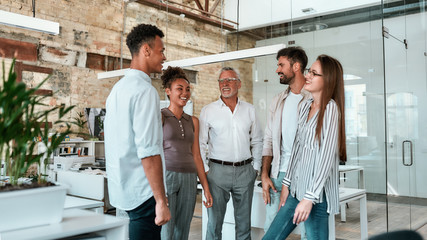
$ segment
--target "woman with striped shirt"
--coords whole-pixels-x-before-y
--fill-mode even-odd
[[[344,112],[344,86],[342,65],[335,59],[326,55],[320,55],[305,75],[306,81],[304,88],[312,94],[312,98],[306,101],[300,109],[297,131],[286,176],[282,182],[283,186],[280,201],[279,211],[267,233],[263,239],[284,239],[293,231],[297,224],[304,222],[308,239],[328,239],[328,220],[329,214],[337,214],[339,210],[338,166],[340,159],[345,162],[346,156]]]

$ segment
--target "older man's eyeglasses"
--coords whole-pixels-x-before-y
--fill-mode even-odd
[[[306,69],[305,70],[304,75],[308,77],[309,78],[314,78],[316,76],[324,76],[315,72],[312,71],[314,70]]]
[[[223,79],[218,79],[219,84],[220,83],[229,82],[240,81],[240,79],[236,78],[221,78]]]

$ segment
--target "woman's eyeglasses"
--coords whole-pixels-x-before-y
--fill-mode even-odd
[[[314,70],[307,69],[304,71],[304,75],[308,77],[309,78],[314,78],[316,76],[320,76],[318,77],[324,76],[315,72],[312,71]]]

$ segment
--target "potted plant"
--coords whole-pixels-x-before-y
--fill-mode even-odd
[[[74,119],[73,117],[74,121],[74,122],[78,129],[77,136],[78,137],[82,137],[80,138],[86,139],[92,136],[85,132],[87,121],[85,118],[84,113],[80,112],[78,112],[76,117],[75,115]]]
[[[3,76],[0,88],[0,157],[3,161],[4,167],[0,190],[0,232],[14,229],[60,222],[62,218],[62,211],[65,199],[66,187],[53,184],[47,182],[44,173],[47,171],[40,166],[48,166],[49,157],[67,135],[71,133],[70,123],[62,121],[66,114],[70,112],[73,107],[57,106],[49,107],[42,103],[46,96],[38,96],[33,94],[47,81],[48,77],[33,89],[28,89],[23,82],[16,82],[17,76],[14,70],[15,59],[6,75],[4,60],[2,64]],[[39,171],[33,181],[21,182],[29,167],[34,164],[38,165]],[[61,133],[48,128],[48,117],[55,114],[58,119],[52,123],[66,126]],[[37,148],[39,141],[43,142],[45,151],[37,153]]]

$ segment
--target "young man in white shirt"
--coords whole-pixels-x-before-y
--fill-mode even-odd
[[[308,98],[309,94],[302,90],[305,83],[304,73],[308,60],[305,51],[299,47],[288,47],[278,51],[276,59],[278,60],[276,72],[279,75],[281,84],[289,85],[288,88],[274,97],[270,105],[266,128],[265,129],[262,157],[262,170],[261,174],[263,191],[263,198],[266,205],[266,221],[264,227],[266,233],[277,213],[279,208],[282,181],[286,173],[297,127],[298,113],[299,106],[302,101]]]
[[[236,240],[251,239],[251,207],[255,180],[261,165],[262,139],[262,131],[256,118],[254,106],[238,99],[238,90],[241,86],[239,74],[232,68],[226,67],[221,70],[219,78],[219,87],[222,95],[219,100],[209,104],[202,109],[200,116],[200,148],[202,157],[205,163],[205,168],[208,172],[207,177],[214,204],[208,209],[207,240],[222,238],[221,234],[227,204],[231,194],[234,205],[234,215],[236,223]],[[208,156],[205,155],[208,150]]]
[[[159,103],[159,96],[156,90],[151,84],[150,73],[161,73],[163,63],[166,59],[164,53],[163,32],[153,25],[139,24],[129,34],[126,41],[132,56],[130,69],[121,80],[116,83],[107,99],[106,105],[105,134],[106,167],[108,178],[109,199],[112,205],[119,209],[126,210],[130,218],[129,227],[129,239],[133,240],[144,239],[160,239],[161,226],[170,220],[170,214],[167,204],[163,177],[164,171],[162,132],[161,119]]]

